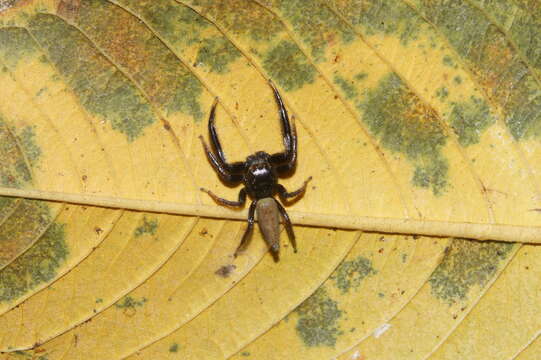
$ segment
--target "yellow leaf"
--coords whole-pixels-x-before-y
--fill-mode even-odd
[[[0,0],[0,350],[6,359],[153,359],[170,358],[209,359],[439,359],[536,358],[541,328],[537,308],[541,297],[539,256],[541,205],[541,9],[535,2],[460,0],[286,0]],[[279,180],[291,192],[309,176],[313,177],[303,198],[287,208],[295,227],[299,252],[295,253],[282,230],[280,261],[275,263],[258,231],[241,255],[233,257],[245,230],[246,210],[236,211],[217,205],[200,187],[235,200],[241,187],[224,187],[209,163],[198,136],[208,137],[207,120],[211,105],[217,98],[216,127],[228,161],[241,161],[258,150],[273,154],[283,149],[278,111],[269,81],[275,82],[297,131],[299,153],[294,175]]]
[[[116,222],[103,243],[82,263],[56,282],[50,291],[39,292],[20,305],[2,316],[2,322],[10,325],[0,329],[1,348],[6,349],[23,349],[30,348],[36,343],[40,344],[84,321],[118,301],[121,296],[127,293],[150,276],[171,256],[194,226],[196,219],[174,216],[126,212],[119,217],[117,213]],[[57,311],[60,305],[62,312]]]
[[[274,327],[264,335],[236,354],[232,359],[243,359],[247,353],[255,359],[286,358],[295,353],[298,359],[331,358],[336,355],[336,348],[346,348],[352,346],[359,340],[367,336],[391,318],[407,304],[427,280],[442,256],[447,243],[446,241],[435,241],[430,238],[419,238],[416,243],[403,236],[394,235],[365,234],[326,282],[299,307],[284,320]]]
[[[496,278],[516,251],[516,245],[492,243],[474,243],[456,239],[452,242],[447,254],[428,280],[411,301],[390,321],[386,324],[385,331],[376,331],[342,356],[341,359],[382,357],[387,358],[397,357],[407,359],[415,359],[429,357],[433,351],[447,339],[449,335],[479,301],[485,301],[481,296]]]

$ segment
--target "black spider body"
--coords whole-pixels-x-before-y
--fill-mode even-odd
[[[248,195],[253,199],[260,199],[268,197],[273,197],[276,193],[276,187],[278,183],[278,175],[275,168],[271,165],[269,160],[271,156],[267,152],[260,151],[252,155],[248,156],[246,160],[247,168],[243,180]]]
[[[226,206],[241,207],[245,204],[246,194],[253,200],[250,206],[248,218],[248,226],[237,250],[235,256],[248,244],[253,227],[255,214],[257,211],[258,223],[264,238],[270,248],[275,260],[278,260],[279,252],[279,214],[283,217],[288,235],[296,253],[296,243],[292,225],[284,208],[274,197],[277,193],[285,203],[287,199],[303,194],[311,177],[306,180],[301,188],[293,192],[289,192],[277,182],[280,176],[285,176],[295,168],[297,155],[297,140],[295,128],[290,125],[289,118],[281,97],[274,85],[269,81],[272,88],[278,105],[282,128],[283,141],[285,148],[284,152],[269,154],[263,151],[259,151],[247,157],[245,162],[227,163],[214,124],[215,112],[217,101],[213,104],[209,119],[208,128],[213,151],[205,143],[202,136],[200,137],[209,161],[223,181],[232,185],[243,183],[244,187],[239,192],[238,201],[232,201],[221,198],[208,190],[201,188],[201,190],[206,192],[218,203]]]

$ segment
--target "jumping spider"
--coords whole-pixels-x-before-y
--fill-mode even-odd
[[[212,106],[208,123],[208,128],[213,152],[208,146],[201,135],[199,136],[209,161],[222,180],[231,185],[237,185],[242,182],[245,186],[239,191],[238,201],[231,201],[219,197],[207,189],[201,188],[201,190],[207,193],[219,204],[232,207],[242,207],[246,201],[246,194],[253,199],[249,209],[248,220],[248,226],[234,255],[236,257],[247,245],[250,239],[254,223],[254,213],[257,213],[259,227],[275,261],[279,260],[279,213],[283,217],[288,236],[295,252],[297,251],[294,231],[288,215],[283,207],[274,197],[277,193],[283,202],[287,204],[287,199],[303,194],[309,181],[313,178],[309,176],[300,189],[288,193],[284,186],[278,183],[278,177],[282,177],[293,171],[296,165],[297,153],[297,139],[295,127],[290,125],[288,114],[278,91],[273,83],[268,81],[272,88],[279,111],[281,122],[283,142],[285,147],[285,151],[271,155],[263,151],[259,151],[252,155],[248,156],[244,162],[227,163],[216,131],[214,121],[217,98]]]

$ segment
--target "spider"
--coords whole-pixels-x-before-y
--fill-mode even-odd
[[[295,236],[290,219],[284,208],[274,197],[277,193],[284,204],[289,204],[288,199],[296,197],[293,202],[299,199],[304,193],[311,176],[307,178],[299,189],[289,193],[284,186],[278,183],[278,178],[288,175],[295,169],[297,156],[297,139],[295,125],[291,126],[288,115],[281,97],[273,82],[269,80],[278,107],[282,130],[282,135],[285,151],[273,154],[269,154],[263,151],[259,151],[247,157],[245,162],[228,163],[223,152],[214,123],[216,106],[218,98],[216,98],[211,109],[208,124],[208,128],[213,152],[201,136],[199,136],[209,161],[224,183],[234,186],[243,183],[244,187],[240,190],[237,201],[231,201],[219,197],[209,190],[201,188],[201,191],[205,192],[221,205],[232,207],[242,207],[246,203],[246,194],[253,200],[250,206],[248,216],[248,226],[237,249],[234,254],[234,258],[246,247],[250,240],[254,224],[254,215],[257,214],[259,227],[275,261],[279,260],[279,213],[283,218],[289,239],[295,252],[297,252]]]

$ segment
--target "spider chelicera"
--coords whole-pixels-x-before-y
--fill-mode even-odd
[[[242,207],[246,201],[246,195],[253,199],[249,209],[248,220],[248,226],[234,255],[235,257],[248,245],[253,229],[255,212],[257,214],[258,224],[265,240],[269,247],[275,261],[279,260],[279,213],[283,218],[288,236],[295,252],[297,251],[294,231],[288,215],[283,207],[274,197],[277,193],[283,202],[287,204],[287,199],[302,195],[305,191],[308,183],[312,178],[311,176],[306,179],[302,187],[292,192],[287,192],[284,186],[278,183],[278,178],[288,175],[295,169],[297,156],[297,139],[295,127],[290,125],[289,117],[279,93],[273,83],[269,80],[279,109],[285,151],[271,155],[263,151],[259,151],[252,155],[248,156],[244,162],[227,163],[216,130],[214,122],[217,98],[212,106],[208,123],[208,128],[213,152],[201,136],[199,136],[209,161],[220,177],[226,184],[237,185],[242,182],[245,186],[239,191],[238,201],[231,201],[219,197],[207,189],[201,188],[201,190],[207,193],[219,204],[232,207]]]

